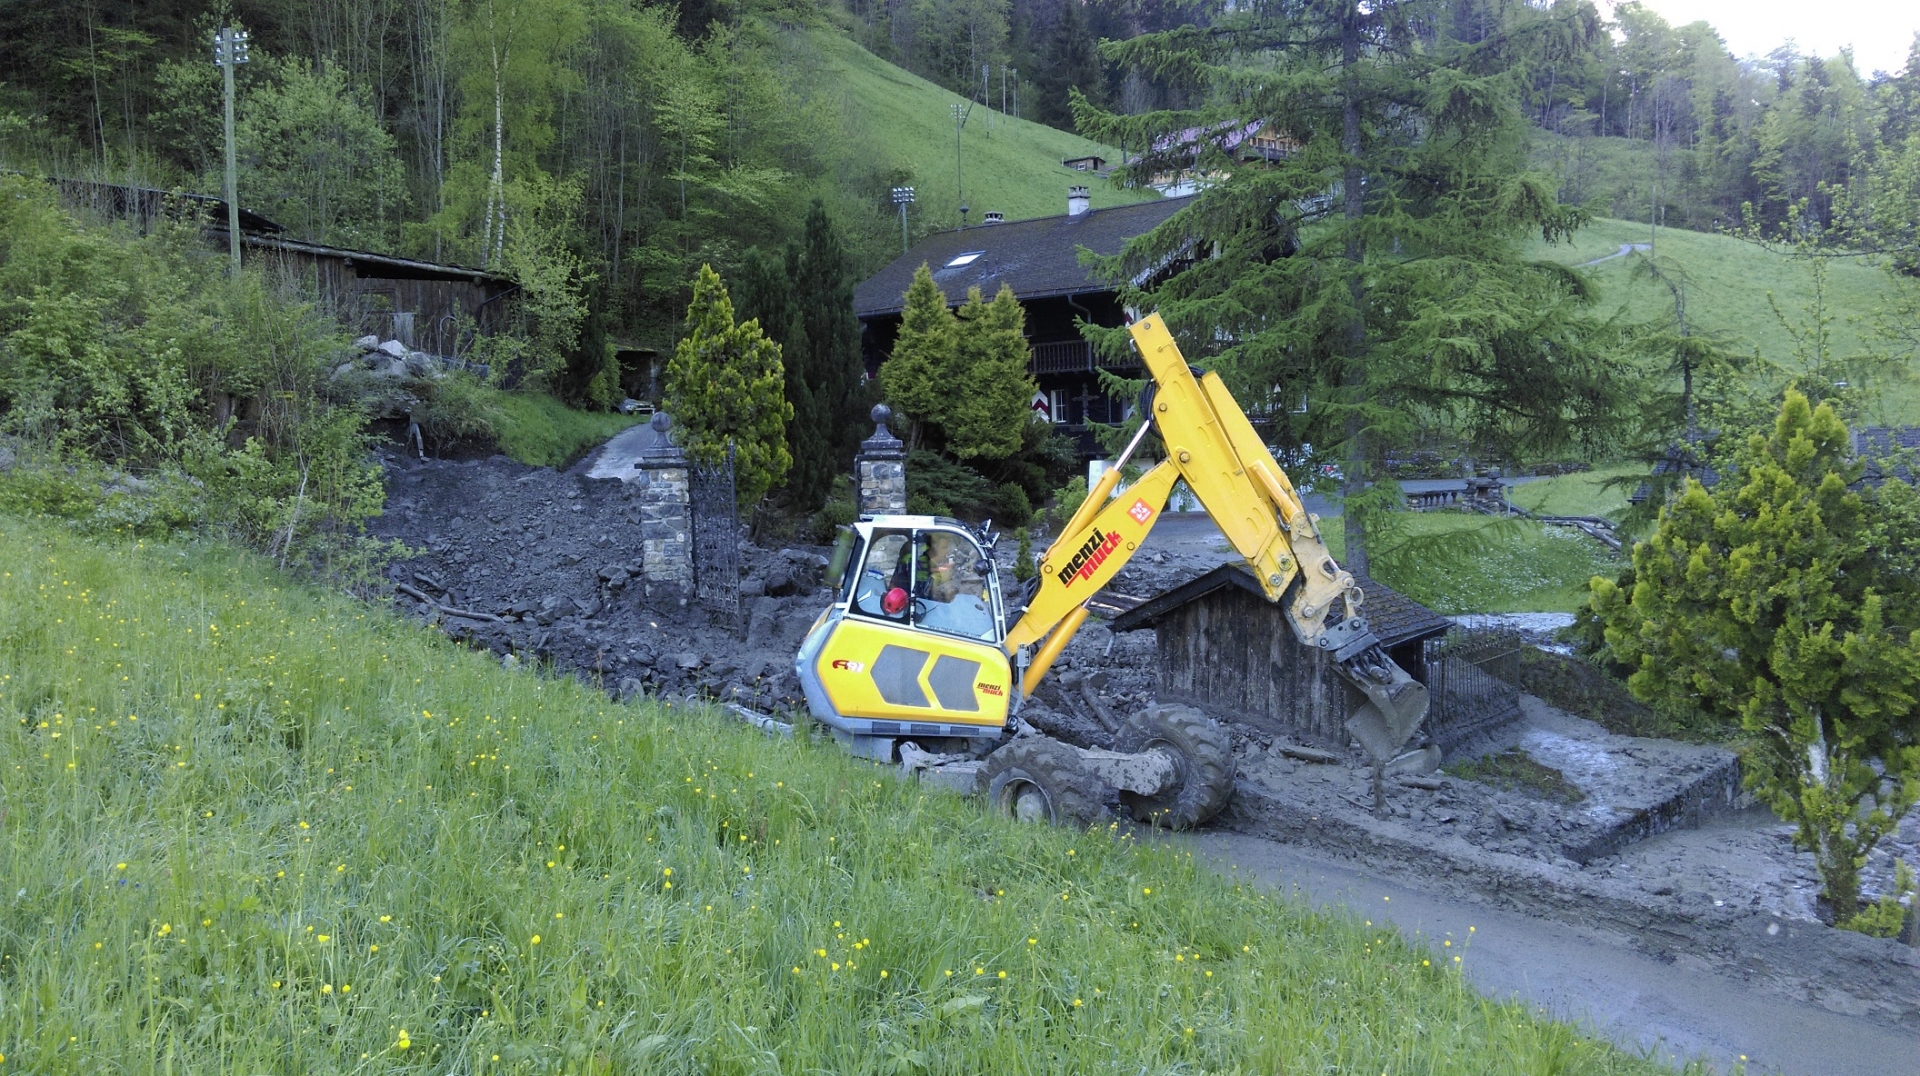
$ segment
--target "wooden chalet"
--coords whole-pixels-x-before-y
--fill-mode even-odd
[[[990,299],[1005,283],[1025,307],[1030,369],[1038,386],[1033,409],[1077,441],[1085,458],[1101,454],[1088,423],[1118,423],[1126,417],[1134,401],[1111,398],[1101,388],[1096,370],[1106,368],[1127,377],[1142,376],[1138,358],[1110,359],[1098,356],[1076,328],[1076,318],[1103,327],[1122,327],[1129,319],[1113,286],[1095,278],[1079,260],[1082,248],[1105,256],[1119,253],[1127,242],[1162,223],[1186,204],[1184,199],[1162,199],[1125,206],[1091,210],[1084,186],[1070,189],[1067,215],[998,223],[933,234],[855,289],[855,309],[862,326],[863,354],[869,376],[876,374],[892,351],[899,329],[905,294],[919,265],[927,264],[951,307],[960,306],[973,286]],[[1158,271],[1170,275],[1188,263],[1178,258]]]

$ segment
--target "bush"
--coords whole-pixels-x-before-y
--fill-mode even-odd
[[[1054,503],[1047,516],[1049,522],[1056,535],[1063,529],[1084,502],[1089,492],[1088,482],[1085,477],[1076,477],[1066,485],[1056,490],[1053,496]]]
[[[205,523],[290,563],[334,567],[364,564],[363,523],[380,509],[384,492],[369,459],[363,412],[356,402],[331,401],[326,371],[344,350],[343,332],[310,304],[255,270],[232,277],[191,228],[158,222],[144,235],[120,225],[92,226],[56,206],[50,188],[21,177],[0,177],[0,425],[20,436],[38,462],[9,477],[6,501],[20,509],[67,518],[80,526],[149,534]]]
[[[1839,924],[1842,928],[1881,938],[1891,938],[1898,935],[1905,923],[1916,895],[1915,872],[1902,860],[1896,859],[1894,881],[1891,890],[1881,895],[1878,900],[1865,906],[1859,913]]]
[[[470,373],[455,370],[439,380],[430,382],[412,412],[428,451],[437,454],[464,447],[497,445],[501,428],[509,422],[499,403],[499,394],[483,385]]]
[[[858,505],[851,477],[840,474],[834,478],[826,502],[809,517],[812,536],[818,544],[827,544],[833,541],[839,527],[850,525],[857,521],[859,513]]]
[[[981,519],[992,511],[999,489],[971,468],[927,450],[915,450],[909,454],[906,466],[908,512],[915,514],[941,515],[974,520]]]
[[[1004,483],[997,487],[987,506],[987,515],[997,522],[1009,527],[1021,527],[1030,521],[1033,515],[1033,508],[1025,490],[1016,483]]]

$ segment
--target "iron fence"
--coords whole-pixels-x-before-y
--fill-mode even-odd
[[[1445,752],[1518,716],[1521,641],[1518,635],[1508,631],[1473,631],[1456,629],[1443,637],[1427,640],[1423,645],[1423,660],[1430,697],[1427,732]]]
[[[696,603],[707,611],[713,622],[741,635],[746,627],[740,591],[740,529],[735,474],[735,445],[729,441],[725,459],[715,464],[690,463],[689,470],[689,493],[692,521],[692,555]]]

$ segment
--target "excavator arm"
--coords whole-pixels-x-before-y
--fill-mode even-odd
[[[1266,592],[1269,601],[1283,603],[1288,623],[1301,644],[1327,652],[1342,676],[1367,696],[1346,725],[1380,767],[1407,743],[1427,711],[1427,690],[1387,656],[1359,612],[1364,596],[1351,574],[1341,569],[1325,546],[1318,525],[1217,374],[1193,371],[1158,315],[1132,323],[1130,331],[1150,378],[1146,420],[1159,434],[1168,454],[1117,498],[1113,496],[1124,463],[1145,434],[1146,424],[1113,467],[1104,474],[1040,560],[1039,589],[1005,639],[1009,655],[1027,659],[1021,693],[1030,695],[1087,617],[1086,603],[1129,562],[1159,519],[1175,481],[1183,479]]]

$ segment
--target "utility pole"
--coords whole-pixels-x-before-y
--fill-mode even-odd
[[[954,103],[951,107],[956,133],[956,189],[962,228],[965,227],[967,214],[969,209],[964,197],[961,132],[971,110],[971,101],[963,112],[960,103]]]
[[[230,26],[216,31],[213,36],[215,65],[222,69],[224,93],[225,197],[232,273],[237,276],[241,269],[241,259],[234,118],[235,78],[234,66],[248,62],[248,34]]]
[[[909,241],[907,207],[915,201],[915,189],[910,186],[892,188],[892,201],[899,208],[902,230],[903,256],[909,251]]]
[[[1017,94],[1018,86],[1018,74],[1017,69],[1011,69],[1010,73],[1012,77],[1012,92],[1013,110],[1012,115],[1018,118],[1019,114]]]
[[[1001,110],[1004,115],[1008,114],[1007,109],[1008,96],[1007,92],[1008,88],[1008,68],[1003,64],[1002,73],[1002,106]]]

